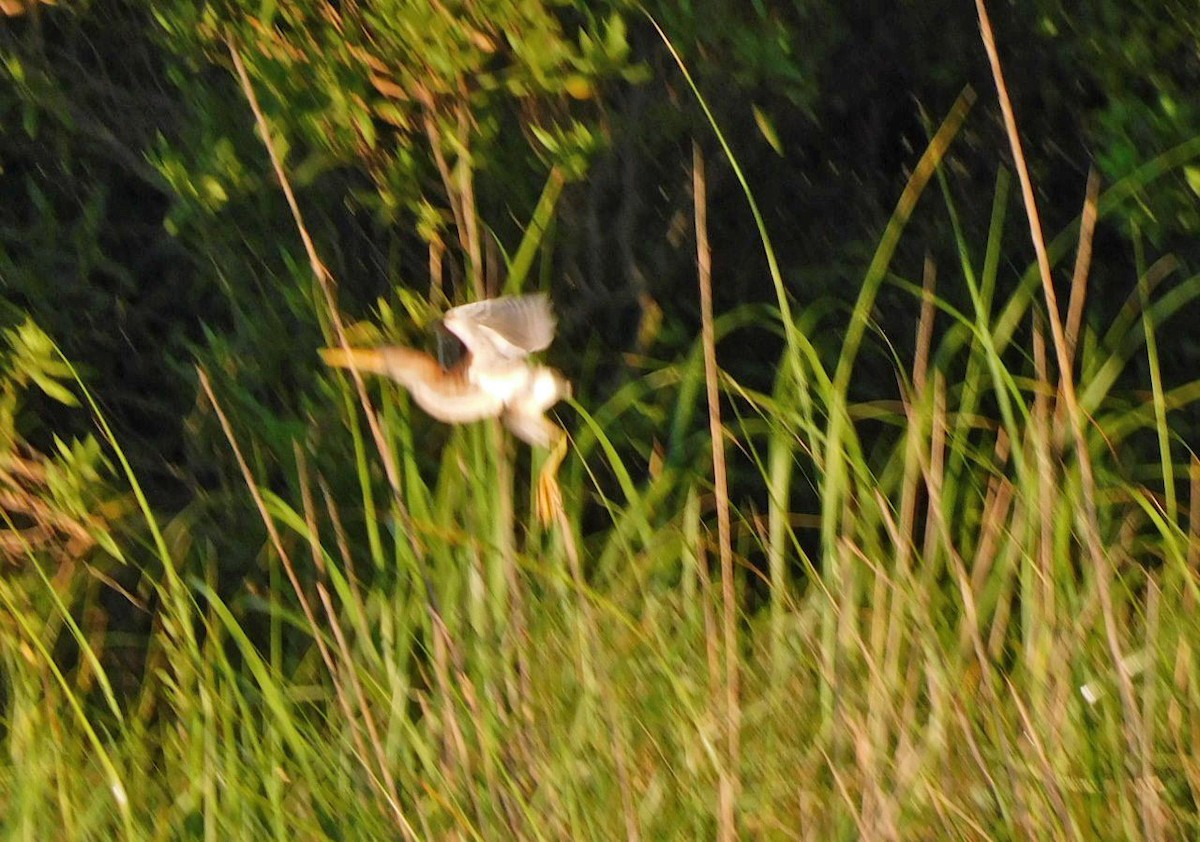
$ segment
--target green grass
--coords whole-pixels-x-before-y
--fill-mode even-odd
[[[708,438],[700,348],[654,365],[599,406],[574,406],[573,450],[563,468],[564,519],[543,529],[528,508],[535,468],[487,423],[449,431],[434,469],[403,394],[379,386],[380,450],[352,386],[327,373],[325,416],[301,437],[271,444],[229,379],[203,380],[229,441],[229,473],[245,482],[162,525],[96,403],[87,398],[145,528],[117,533],[151,620],[134,644],[107,639],[86,571],[51,576],[46,550],[32,546],[0,576],[0,826],[11,839],[704,839],[717,835],[720,779],[737,781],[736,818],[746,838],[859,839],[1193,838],[1198,827],[1200,678],[1197,674],[1200,464],[1172,422],[1200,397],[1200,383],[1163,384],[1158,349],[1175,313],[1199,293],[1200,278],[1183,279],[1159,296],[1151,289],[1163,268],[1145,267],[1127,307],[1108,326],[1085,322],[1076,350],[1076,382],[1091,472],[1083,472],[1060,393],[1034,269],[1001,301],[1001,239],[1014,207],[1006,174],[998,177],[988,240],[969,244],[958,227],[954,193],[937,166],[966,105],[956,108],[905,191],[849,315],[819,304],[794,309],[772,256],[779,305],[718,314],[717,339],[769,337],[783,346],[771,392],[755,392],[723,373],[737,584],[738,763],[727,768],[721,590]],[[959,261],[907,278],[890,260],[927,182],[936,179],[921,211],[951,214]],[[872,327],[873,298],[884,284],[908,291],[921,303],[909,360]],[[863,356],[887,359],[898,385],[890,397],[856,403],[850,389]],[[1101,217],[1119,210],[1119,199],[1200,151],[1194,142],[1110,189],[1097,203]],[[253,558],[226,559],[211,534],[259,519],[268,532]],[[1099,567],[1087,552],[1086,498],[1092,498],[1104,555]],[[243,588],[221,569],[231,564],[266,572]],[[1075,244],[1076,225],[1050,244],[1056,262]],[[660,462],[634,431],[653,431],[666,450]],[[348,456],[337,474],[314,441]],[[967,296],[938,296],[947,285],[965,286]],[[380,466],[394,457],[394,486]]]

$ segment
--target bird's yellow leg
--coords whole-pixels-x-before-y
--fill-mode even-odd
[[[552,448],[538,475],[535,504],[535,512],[543,526],[547,526],[563,512],[563,503],[561,490],[557,478],[557,472],[567,453],[569,441],[565,434],[560,434]]]

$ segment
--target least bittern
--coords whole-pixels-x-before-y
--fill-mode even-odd
[[[432,417],[447,423],[461,423],[497,417],[519,438],[532,445],[553,449],[539,479],[538,500],[539,515],[545,520],[562,505],[554,474],[565,453],[565,436],[562,429],[545,417],[546,410],[571,393],[570,384],[557,370],[530,362],[528,354],[546,349],[554,337],[556,322],[547,296],[540,294],[497,298],[451,308],[444,316],[442,325],[462,342],[466,352],[455,366],[446,368],[425,352],[398,346],[363,349],[325,348],[320,353],[327,364],[387,376],[405,387],[419,406]]]

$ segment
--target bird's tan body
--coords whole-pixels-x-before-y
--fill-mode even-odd
[[[416,403],[431,416],[446,423],[463,423],[499,416],[514,434],[529,443],[549,448],[562,431],[543,416],[548,409],[571,392],[569,383],[554,369],[528,362],[528,353],[546,348],[553,338],[555,323],[546,297],[538,295],[493,299],[450,309],[443,320],[446,328],[460,338],[468,351],[458,365],[446,370],[429,354],[396,345],[369,349],[329,348],[320,352],[329,366],[354,369],[389,377],[408,389]]]

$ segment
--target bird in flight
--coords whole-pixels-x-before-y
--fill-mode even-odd
[[[374,348],[325,348],[320,353],[327,365],[387,376],[404,386],[423,410],[435,419],[452,424],[497,417],[521,440],[548,449],[562,437],[562,429],[545,417],[546,410],[571,393],[570,384],[557,370],[530,362],[528,355],[550,346],[557,323],[546,294],[498,297],[456,307],[445,312],[442,325],[461,341],[466,351],[457,363],[447,369],[427,353],[397,345]]]

